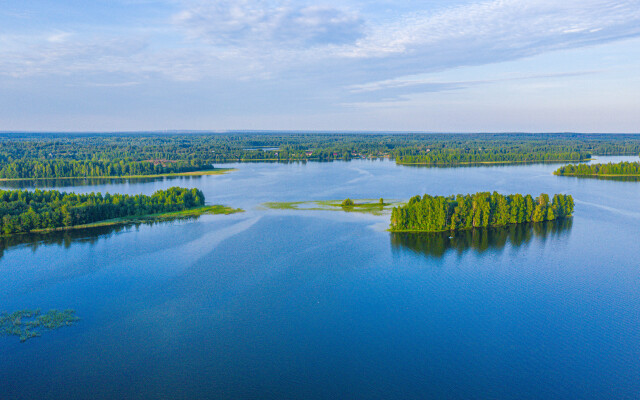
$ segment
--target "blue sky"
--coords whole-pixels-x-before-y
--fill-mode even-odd
[[[448,131],[521,131],[640,132],[640,1],[581,0],[397,1],[372,0],[312,1],[97,0],[0,1],[0,130],[53,130],[86,131],[189,129],[217,130],[238,129]]]

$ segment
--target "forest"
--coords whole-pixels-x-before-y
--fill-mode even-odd
[[[553,172],[555,175],[580,176],[593,176],[597,175],[614,176],[640,176],[640,162],[622,162],[618,163],[596,164],[572,164],[563,166]]]
[[[31,179],[73,177],[110,177],[165,174],[172,173],[178,173],[213,169],[212,164],[197,164],[193,161],[152,162],[148,161],[129,161],[119,160],[111,161],[89,160],[78,161],[74,160],[14,160],[4,164],[0,170],[0,179]]]
[[[591,154],[587,153],[573,152],[546,152],[542,151],[532,152],[501,152],[494,149],[485,151],[477,150],[465,152],[461,151],[443,151],[432,153],[413,155],[396,156],[396,163],[401,164],[447,164],[470,163],[483,163],[492,162],[501,163],[540,162],[563,161],[582,161],[590,159]]]
[[[81,194],[61,192],[56,190],[43,191],[38,189],[34,191],[22,190],[0,190],[0,232],[6,235],[48,229],[88,224],[100,221],[131,216],[137,216],[186,210],[203,206],[205,202],[204,194],[199,190],[174,187],[164,190],[158,190],[150,196],[142,195],[105,194],[97,193]]]
[[[392,212],[390,230],[396,232],[410,231],[421,232],[440,232],[449,230],[454,231],[474,228],[495,227],[521,223],[551,221],[568,217],[572,215],[574,207],[574,202],[571,195],[556,194],[551,201],[548,194],[542,194],[535,199],[530,195],[515,194],[506,196],[495,192],[479,192],[479,193],[446,197],[442,196],[419,195],[412,197],[406,205],[393,208]]]
[[[551,134],[501,133],[455,134],[399,133],[395,134],[375,133],[228,132],[224,133],[189,132],[157,133],[142,132],[101,134],[95,133],[6,133],[0,133],[0,179],[20,179],[69,177],[151,175],[211,169],[214,163],[265,161],[283,162],[300,161],[323,161],[390,158],[400,164],[419,163],[449,164],[483,162],[516,162],[581,161],[589,158],[591,154],[608,155],[637,155],[640,151],[640,137],[633,135],[583,134],[563,133]]]

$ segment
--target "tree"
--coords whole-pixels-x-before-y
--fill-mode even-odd
[[[344,200],[343,201],[341,205],[344,207],[349,207],[354,206],[354,201],[348,198]]]

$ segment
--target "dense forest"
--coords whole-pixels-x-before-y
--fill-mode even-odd
[[[460,195],[447,197],[426,195],[422,196],[414,196],[406,205],[394,208],[391,217],[391,231],[412,231],[435,232],[483,227],[495,227],[518,223],[550,221],[571,216],[574,206],[574,202],[571,195],[556,194],[551,201],[546,193],[534,199],[531,195],[514,194],[506,196],[498,193],[481,192],[474,194]]]
[[[105,194],[97,193],[81,194],[60,192],[55,190],[44,191],[40,190],[31,191],[23,190],[0,190],[0,231],[4,234],[27,232],[34,230],[47,229],[80,225],[117,218],[186,210],[204,205],[205,199],[201,190],[173,187],[165,190],[159,190],[150,196],[142,195]]]
[[[108,161],[86,160],[82,161],[70,160],[16,160],[3,164],[0,170],[0,179],[29,179],[75,177],[111,177],[145,175],[151,175],[186,172],[213,169],[212,164],[197,165],[193,160],[189,162],[181,161],[157,162],[143,161]]]
[[[213,163],[257,161],[319,161],[348,160],[360,158],[389,158],[401,163],[425,163],[448,164],[475,162],[501,162],[582,161],[592,154],[609,155],[638,154],[640,150],[640,137],[633,135],[583,134],[526,134],[522,133],[502,134],[436,134],[414,133],[393,134],[371,133],[287,133],[265,132],[191,133],[143,133],[83,134],[43,133],[0,133],[0,178],[36,178],[144,175],[194,171],[211,168]]]
[[[582,161],[590,158],[591,154],[587,153],[573,152],[542,152],[544,151],[522,153],[516,152],[511,152],[505,153],[494,149],[492,150],[477,150],[465,152],[457,150],[443,151],[419,155],[406,155],[396,157],[396,163],[401,164],[447,164],[470,163],[498,162],[502,163],[515,162],[540,162],[563,161]]]
[[[640,162],[622,162],[618,163],[598,164],[580,164],[574,165],[572,164],[561,167],[553,173],[556,175],[590,176],[594,175],[629,176],[640,176]]]

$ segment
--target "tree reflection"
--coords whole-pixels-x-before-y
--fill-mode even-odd
[[[49,189],[73,187],[111,185],[122,184],[123,182],[136,183],[147,183],[156,181],[184,179],[195,180],[202,179],[202,175],[179,175],[177,176],[134,177],[103,177],[81,178],[59,178],[33,179],[10,180],[0,181],[0,187],[6,189],[44,188]]]
[[[107,238],[124,230],[132,228],[137,229],[142,225],[152,226],[152,225],[172,223],[175,221],[168,220],[162,221],[135,222],[119,225],[103,226],[99,226],[88,228],[59,231],[55,231],[44,233],[34,233],[18,234],[7,236],[0,236],[0,260],[3,256],[5,251],[16,246],[23,246],[31,249],[35,252],[40,245],[56,245],[68,248],[75,242],[86,243],[92,245],[101,239]],[[198,219],[200,216],[189,216],[191,217],[181,218],[181,221]]]
[[[545,240],[550,237],[558,237],[568,234],[571,229],[573,220],[571,217],[565,219],[538,223],[516,224],[498,228],[482,228],[452,232],[426,233],[391,233],[390,237],[392,250],[396,252],[410,251],[432,257],[440,258],[450,251],[464,252],[471,249],[481,253],[490,250],[501,250],[508,244],[515,248],[529,243],[534,238]]]

